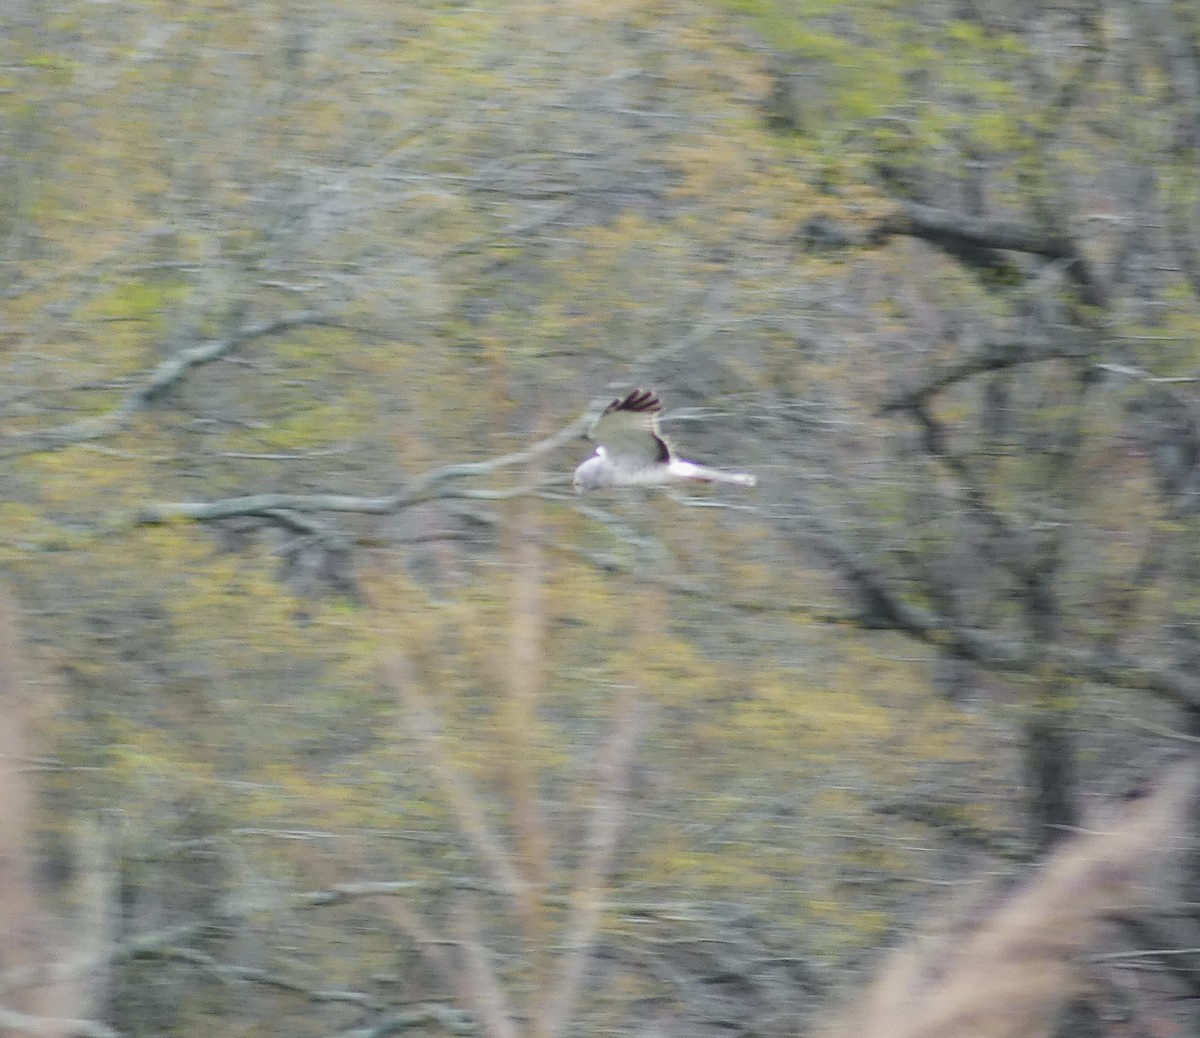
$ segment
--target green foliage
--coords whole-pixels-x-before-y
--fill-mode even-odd
[[[5,191],[3,220],[17,228],[6,295],[5,436],[43,431],[110,410],[172,351],[223,336],[240,323],[312,305],[335,312],[339,324],[259,338],[189,375],[114,436],[14,458],[0,504],[0,562],[20,585],[55,680],[42,723],[56,825],[65,837],[77,812],[118,805],[127,817],[125,877],[136,920],[178,901],[186,919],[244,903],[247,948],[303,948],[304,968],[366,986],[420,943],[379,906],[327,915],[294,911],[293,895],[356,878],[417,880],[440,934],[459,883],[484,873],[435,779],[410,711],[380,669],[399,656],[441,722],[444,759],[480,793],[483,818],[509,841],[520,830],[515,775],[525,768],[554,828],[548,882],[560,901],[577,867],[597,761],[620,689],[635,681],[647,711],[625,848],[607,901],[613,940],[631,940],[621,906],[647,900],[738,906],[779,928],[800,955],[838,961],[877,941],[938,854],[930,826],[881,814],[893,796],[937,786],[936,825],[1003,833],[1010,777],[995,731],[1014,717],[958,708],[932,694],[929,655],[896,638],[833,626],[839,590],[802,565],[794,543],[804,512],[777,492],[774,447],[808,472],[807,440],[844,435],[833,492],[845,513],[885,531],[870,555],[901,573],[976,563],[953,487],[912,460],[913,442],[876,409],[886,393],[961,355],[974,324],[1009,327],[1023,266],[980,275],[912,240],[870,238],[891,204],[877,186],[882,165],[958,188],[964,154],[988,159],[1002,201],[1022,213],[1049,198],[1058,172],[1042,137],[1051,120],[1025,82],[1030,44],[971,20],[923,21],[908,2],[731,0],[707,6],[350,3],[336,12],[154,3],[119,11],[70,1],[50,18],[44,43],[8,44],[0,91],[4,132],[24,149]],[[730,454],[762,448],[764,494],[742,510],[600,502],[604,522],[553,496],[541,506],[543,656],[516,675],[511,645],[521,586],[510,541],[523,514],[498,501],[436,501],[391,517],[312,514],[313,533],[269,515],[148,527],[132,522],[143,505],[280,491],[382,495],[445,462],[493,457],[557,427],[612,381],[656,377],[710,407],[713,442],[737,436],[733,410],[757,423]],[[1071,636],[1117,636],[1135,627],[1119,609],[1148,531],[1186,537],[1159,519],[1150,462],[1112,448],[1126,427],[1120,390],[1080,407],[1070,364],[1003,377],[1005,427],[981,430],[978,382],[942,394],[932,410],[1006,519],[1037,535],[1072,517]],[[211,1034],[253,1002],[242,1027],[331,1034],[334,1017],[185,979],[170,980],[179,1015],[128,1032]],[[1155,375],[1191,375],[1200,331],[1190,291],[1176,274],[1150,317],[1111,324]],[[782,135],[762,115],[772,74],[746,26],[816,82],[812,128]],[[1127,107],[1117,84],[1094,86],[1105,120],[1150,154],[1160,149],[1161,123]],[[508,983],[520,991],[534,969],[507,943],[510,907],[486,901],[483,923]],[[1087,690],[1050,671],[1033,676],[1027,700],[1063,715],[1087,709]],[[1077,486],[1054,478],[1053,445],[1078,421],[1091,422]],[[1053,160],[1078,175],[1105,131],[1082,120],[1053,145]],[[1146,628],[1195,612],[1193,597],[1157,586],[1139,600]],[[1003,628],[1017,615],[1007,585],[959,603],[968,617]],[[343,584],[323,584],[322,531],[357,543]],[[800,231],[816,217],[845,229],[845,245],[809,250]],[[1164,181],[1173,204],[1194,202],[1194,173],[1181,158]],[[517,724],[509,696],[532,673],[541,690],[533,714]],[[469,487],[500,490],[521,477],[511,469]],[[547,460],[566,472],[586,447]],[[905,602],[941,606],[910,588]]]

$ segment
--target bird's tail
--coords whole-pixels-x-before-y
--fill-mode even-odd
[[[757,478],[752,474],[731,472],[715,469],[691,462],[675,459],[670,464],[670,471],[679,478],[697,482],[730,484],[745,487],[753,487],[757,485]]]

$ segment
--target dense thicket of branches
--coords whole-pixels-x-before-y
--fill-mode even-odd
[[[1200,13],[1183,0],[987,5],[942,2],[394,3],[275,7],[10,3],[0,60],[0,565],[27,641],[1,647],[0,919],[5,925],[0,1028],[17,1033],[208,1034],[233,1028],[301,1034],[804,1034],[869,970],[872,950],[948,919],[943,893],[965,885],[969,909],[891,991],[900,999],[976,987],[975,975],[1066,977],[1022,1033],[1187,1035],[1200,1029],[1195,831],[1162,750],[1193,751],[1199,735]],[[589,419],[617,390],[656,387],[681,451],[758,474],[755,492],[573,497],[568,485]],[[1009,953],[1046,930],[1020,928],[1065,894],[1058,879],[1087,893],[1045,954]],[[1147,775],[1160,792],[1115,815],[1113,840],[1077,831]],[[907,1034],[955,1033],[982,1001],[912,1025]],[[996,872],[1013,880],[1011,896],[982,888]]]

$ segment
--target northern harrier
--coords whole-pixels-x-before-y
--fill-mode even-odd
[[[595,454],[579,465],[574,474],[574,487],[581,493],[605,486],[663,486],[678,482],[725,483],[749,487],[757,485],[754,475],[721,471],[677,458],[668,442],[660,434],[659,419],[663,404],[652,391],[637,389],[609,404],[588,430],[587,437],[598,445]]]

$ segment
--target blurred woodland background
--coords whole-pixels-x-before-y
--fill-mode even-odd
[[[856,1033],[1168,1037],[1200,1034],[1200,873],[1185,779],[1133,805],[1119,852],[1093,820],[1200,737],[1200,9],[1188,0],[789,0],[355,0],[345,3],[8,0],[0,40],[0,573],[5,588],[0,787],[0,1030],[10,1034],[177,1035],[785,1036],[815,1033],[914,932],[982,926],[979,905],[1016,883],[1034,935],[997,941],[1065,963],[1044,1018],[1016,1030],[852,1030]],[[639,384],[658,390],[681,453],[758,475],[758,489],[574,497],[569,472],[591,449],[577,434],[598,405]],[[1142,889],[1165,849],[1184,851],[1171,874]],[[1079,905],[1094,926],[1061,926],[1063,905]]]

